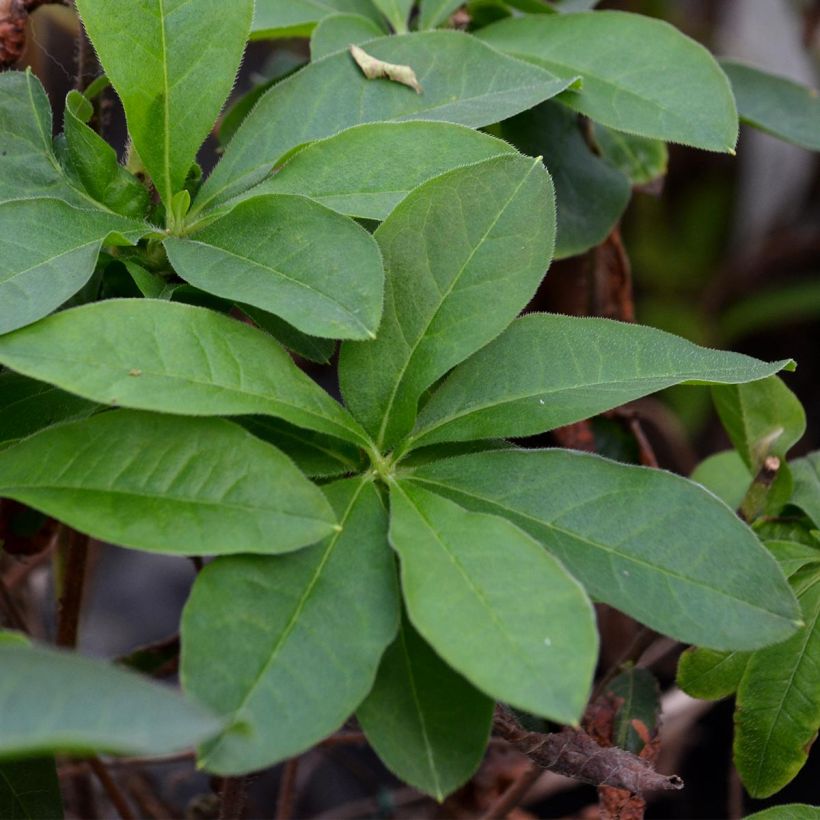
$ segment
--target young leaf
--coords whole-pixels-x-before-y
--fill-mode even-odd
[[[753,654],[746,668],[737,693],[735,720],[734,759],[742,781],[751,795],[758,798],[769,797],[790,782],[806,762],[809,748],[820,727],[820,689],[817,685],[817,672],[820,665],[820,574],[816,566],[801,571],[792,580],[803,614],[805,626],[788,640]]]
[[[670,473],[609,461],[597,456],[561,450],[511,450],[467,455],[419,467],[411,478],[473,510],[505,516],[539,541],[583,583],[590,595],[621,610],[650,627],[678,639],[718,649],[753,649],[793,635],[800,615],[796,602],[777,564],[745,524],[719,500],[695,484]]]
[[[379,24],[381,16],[369,0],[256,0],[254,17],[251,32],[251,39],[273,39],[293,37],[308,37],[319,22],[327,17],[341,12],[364,16]]]
[[[684,383],[741,383],[764,378],[790,366],[789,360],[769,364],[743,355],[699,347],[685,339],[648,327],[603,319],[532,313],[513,322],[506,331],[452,373],[424,407],[412,436],[413,446],[435,442],[533,435],[586,418],[673,385]],[[526,361],[527,367],[513,365]]]
[[[816,451],[804,457],[791,462],[790,465],[794,481],[794,488],[791,503],[803,510],[812,520],[815,525],[820,529],[820,451]]]
[[[565,723],[576,723],[585,706],[597,655],[597,637],[592,609],[581,587],[534,539],[503,518],[469,511],[414,484],[400,482],[391,487],[390,542],[400,556],[402,587],[410,621],[443,659],[485,693],[531,713]]]
[[[164,243],[170,262],[181,277],[198,288],[222,297],[246,303],[278,315],[304,333],[331,338],[374,339],[381,315],[383,292],[383,269],[379,249],[371,235],[352,220],[301,196],[271,194],[245,200],[223,217],[187,238],[168,238]]]
[[[729,450],[710,456],[698,465],[691,475],[691,480],[708,489],[732,509],[738,509],[743,501],[745,496],[754,477],[736,450]]]
[[[59,781],[53,756],[21,760],[8,760],[0,761],[0,816],[9,820],[62,820],[64,815]]]
[[[384,32],[377,23],[366,17],[356,14],[334,14],[325,18],[318,24],[311,37],[310,44],[311,61],[315,61],[348,48],[353,44],[357,45],[382,36]]]
[[[0,241],[0,334],[26,326],[51,313],[77,292],[91,277],[100,250],[104,242],[123,244],[136,240],[149,229],[143,224],[103,210],[81,210],[56,199],[39,198],[8,201],[0,204],[0,222],[4,228]]]
[[[441,801],[470,778],[483,758],[490,732],[494,703],[448,666],[423,640],[408,621],[404,618],[397,639],[384,654],[373,689],[357,711],[357,717],[371,745],[388,768],[403,781]]]
[[[413,0],[371,0],[374,4],[386,17],[397,34],[401,34],[407,32],[407,21],[413,6]]]
[[[664,141],[619,132],[597,123],[593,127],[593,136],[604,161],[628,177],[631,183],[636,186],[647,185],[667,173],[668,161],[668,149]]]
[[[793,81],[738,62],[725,60],[720,62],[731,83],[741,120],[776,137],[814,151],[820,151],[820,101],[817,90],[808,88]]]
[[[463,4],[464,0],[421,0],[419,7],[419,19],[418,26],[420,30],[426,30],[433,29],[446,21],[450,15],[456,11]]]
[[[443,174],[418,187],[402,201],[375,233],[384,257],[387,274],[384,319],[376,341],[343,344],[340,362],[340,386],[347,404],[384,450],[411,429],[421,393],[442,375],[498,334],[532,297],[550,262],[554,237],[554,208],[551,181],[539,161],[515,155],[501,156]]]
[[[240,552],[286,552],[315,542],[334,530],[335,519],[321,492],[310,483],[279,450],[257,439],[234,424],[221,419],[185,418],[132,411],[119,411],[49,428],[0,453],[0,496],[12,498],[47,513],[94,537],[137,549],[172,554],[222,554]]]
[[[590,13],[551,15],[504,20],[477,32],[480,39],[501,50],[540,65],[561,77],[583,76],[582,88],[565,93],[561,101],[598,122],[621,131],[721,152],[732,152],[737,139],[738,123],[734,100],[728,80],[710,53],[702,46],[665,22],[645,16],[616,11],[599,11]]]
[[[225,775],[244,773],[271,765],[305,750],[339,727],[357,707],[372,685],[382,653],[395,635],[398,622],[398,600],[394,562],[386,541],[387,518],[375,486],[365,477],[327,486],[327,494],[341,522],[341,530],[314,547],[276,558],[244,556],[221,560],[208,565],[198,577],[182,618],[182,679],[185,690],[231,720],[225,732],[201,750],[202,765],[209,771]],[[221,672],[215,675],[214,654],[219,654]]]
[[[222,0],[144,0],[136,3],[131,0],[78,0],[77,8],[105,71],[121,99],[126,113],[129,134],[164,203],[169,207],[173,195],[182,189],[188,171],[232,87],[250,29],[253,12],[253,0],[232,0],[229,14]]]
[[[646,744],[634,727],[633,721],[640,721],[652,736],[657,732],[660,709],[660,693],[657,679],[649,670],[632,666],[624,670],[606,687],[606,691],[614,695],[623,701],[618,707],[614,722],[612,739],[613,744],[639,755]]]
[[[0,681],[0,757],[31,756],[56,751],[80,754],[98,752],[127,755],[160,755],[178,752],[214,736],[221,729],[222,723],[205,709],[168,688],[100,661],[61,651],[23,646],[0,645],[0,668],[4,669]]]
[[[272,88],[264,95],[236,133],[219,164],[204,185],[193,206],[196,211],[240,193],[265,178],[289,151],[303,144],[327,137],[360,123],[422,119],[453,122],[476,128],[507,118],[566,89],[573,79],[558,80],[547,70],[507,57],[464,33],[439,31],[389,37],[368,43],[368,53],[381,60],[412,67],[425,92],[419,95],[397,83],[368,81],[348,53],[338,53],[310,65]],[[311,100],[310,112],[304,111],[305,99]],[[272,118],[278,127],[269,128]]]
[[[734,694],[738,688],[748,661],[752,654],[748,652],[720,652],[709,649],[691,647],[680,656],[677,672],[677,685],[690,696],[705,700],[718,700]]]
[[[300,193],[330,208],[353,217],[383,221],[410,191],[432,178],[453,169],[504,154],[515,153],[515,149],[506,142],[466,127],[448,123],[409,121],[401,123],[372,123],[353,127],[334,136],[311,144],[295,155],[275,175],[250,192]]]
[[[556,259],[579,254],[600,243],[607,237],[623,213],[630,199],[631,189],[628,179],[590,151],[578,126],[577,115],[554,102],[548,102],[504,122],[500,127],[500,134],[526,154],[542,156],[554,182],[557,204]]]
[[[100,403],[190,416],[260,414],[277,416],[300,426],[365,445],[369,440],[349,414],[295,365],[272,337],[245,324],[203,308],[151,299],[105,301],[64,311],[31,327],[0,337],[0,362],[16,371]]]

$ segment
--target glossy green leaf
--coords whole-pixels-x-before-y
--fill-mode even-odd
[[[331,485],[326,490],[343,528],[320,544],[285,557],[238,557],[212,562],[199,575],[182,618],[182,679],[185,690],[231,720],[226,732],[201,750],[201,765],[216,774],[240,774],[262,768],[304,751],[339,727],[352,713],[371,688],[382,653],[395,635],[398,622],[398,597],[393,559],[386,540],[386,513],[374,485],[365,477]],[[215,653],[221,661],[214,666]]]
[[[60,787],[54,760],[51,756],[17,761],[10,760],[0,762],[0,816],[7,820],[62,820],[64,815]]]
[[[734,694],[738,688],[751,653],[747,652],[720,652],[710,649],[691,647],[682,654],[678,662],[677,683],[683,691],[693,697],[705,700],[718,700]]]
[[[713,493],[731,508],[735,509],[739,508],[753,479],[752,474],[736,450],[730,450],[712,455],[699,464],[690,476],[691,480],[703,486]]]
[[[501,123],[500,134],[526,154],[542,156],[554,182],[557,205],[556,257],[561,258],[579,254],[600,243],[607,237],[622,215],[630,199],[631,189],[628,179],[590,151],[579,128],[577,115],[554,102],[548,102]]]
[[[790,465],[794,481],[794,488],[791,503],[803,510],[812,520],[815,525],[820,529],[820,451],[816,451],[804,457],[791,462]]]
[[[163,201],[168,205],[174,193],[182,189],[187,173],[232,87],[250,29],[254,0],[233,0],[228,15],[223,0],[141,0],[78,0],[77,8],[103,67],[124,105],[130,136]]]
[[[731,83],[741,120],[776,137],[814,151],[820,151],[820,100],[817,89],[809,88],[784,77],[775,75],[745,64],[726,60],[720,62]]]
[[[26,326],[54,311],[88,282],[93,272],[99,251],[105,241],[127,244],[131,240],[136,241],[148,228],[138,222],[105,211],[78,209],[60,200],[39,198],[10,201],[0,204],[0,222],[3,226],[3,233],[0,237],[0,334]]]
[[[516,151],[508,143],[464,126],[444,123],[418,121],[398,123],[372,123],[353,127],[334,136],[311,144],[288,161],[277,174],[250,192],[261,191],[300,193],[342,213],[361,218],[384,220],[402,199],[412,190],[432,178],[455,168]]]
[[[802,610],[805,626],[788,640],[755,653],[750,659],[737,692],[735,720],[734,759],[742,781],[751,795],[758,798],[768,797],[778,791],[794,778],[806,761],[809,748],[820,727],[820,631],[820,573],[816,567],[809,567],[797,574],[792,580]]]
[[[667,173],[668,161],[668,149],[664,141],[619,132],[597,123],[593,127],[594,139],[601,153],[601,159],[628,177],[633,185],[647,185]]]
[[[818,820],[820,817],[820,808],[804,804],[791,803],[771,807],[762,811],[746,816],[746,820]]]
[[[257,439],[231,422],[219,419],[185,418],[132,411],[120,411],[49,428],[0,453],[0,493],[47,513],[96,538],[139,549],[172,554],[210,555],[243,552],[285,552],[315,542],[333,531],[336,521],[321,492],[310,483],[279,450]]]
[[[559,80],[546,70],[502,55],[469,35],[457,32],[438,31],[383,38],[368,44],[369,55],[396,64],[412,66],[424,91],[420,95],[399,84],[382,80],[366,80],[349,53],[338,53],[312,64],[270,89],[260,100],[235,135],[221,160],[195,201],[195,211],[238,194],[264,179],[288,152],[301,145],[336,134],[352,126],[368,122],[424,119],[452,122],[478,128],[513,115],[561,92],[571,84],[572,78]]]
[[[391,486],[390,542],[400,556],[402,588],[411,623],[444,660],[486,694],[537,715],[565,723],[576,723],[586,703],[597,657],[597,636],[592,608],[581,587],[534,539],[502,517],[469,511],[414,484],[400,482]]]
[[[76,90],[69,92],[66,99],[64,124],[68,158],[72,170],[92,197],[115,212],[133,218],[142,219],[148,210],[149,198],[147,189],[128,171],[120,165],[115,151],[103,138],[86,124],[93,113],[93,105]]]
[[[221,728],[221,722],[202,707],[168,688],[103,662],[83,657],[77,654],[40,648],[2,645],[0,654],[0,758],[37,755],[53,751],[83,753],[102,752],[127,755],[159,755],[178,752],[215,735]]]
[[[401,34],[407,32],[407,21],[413,6],[413,0],[372,0],[373,4],[383,13],[396,33]]]
[[[413,474],[413,479],[473,510],[505,516],[539,541],[581,581],[592,596],[623,611],[646,625],[680,640],[720,649],[752,649],[793,635],[800,611],[776,562],[747,527],[727,506],[698,486],[671,473],[609,461],[597,456],[562,450],[510,450],[467,455],[420,467]]]
[[[350,45],[357,45],[382,36],[384,32],[376,22],[359,14],[334,14],[325,18],[318,24],[311,37],[310,45],[311,59],[315,61],[340,51],[348,49]]]
[[[385,450],[412,427],[420,394],[444,373],[497,335],[530,300],[550,263],[554,236],[554,211],[551,181],[539,161],[515,155],[498,157],[446,173],[418,187],[402,201],[375,233],[384,257],[387,274],[384,316],[377,341],[344,343],[339,364],[341,388],[348,406]]]
[[[424,30],[433,29],[446,22],[449,17],[461,6],[464,4],[464,0],[421,0],[419,4],[419,13],[418,26],[420,30]]]
[[[388,768],[403,781],[441,801],[470,778],[483,758],[490,732],[494,703],[442,661],[405,618],[395,642],[385,652],[372,690],[357,712],[357,716],[370,744]]]
[[[748,384],[714,386],[712,390],[713,399],[722,423],[734,447],[740,454],[748,468],[755,474],[767,456],[772,455],[784,458],[789,449],[803,436],[806,426],[806,415],[798,398],[776,375]]]
[[[301,426],[358,443],[368,441],[348,413],[297,367],[272,337],[254,328],[206,309],[156,299],[109,300],[61,312],[31,327],[0,337],[0,362],[18,372],[49,383],[96,402],[181,415],[225,415],[262,414],[280,417]]]
[[[633,721],[640,721],[652,737],[657,732],[660,709],[660,691],[658,681],[650,671],[644,668],[630,667],[616,676],[606,688],[607,692],[622,700],[617,709],[613,724],[613,744],[636,754],[640,753],[646,744],[634,727]]]
[[[273,336],[282,345],[298,355],[310,361],[322,364],[329,364],[336,347],[336,342],[331,339],[320,338],[303,333],[279,317],[275,315],[246,304],[238,304],[237,307],[254,322],[256,326]]]
[[[170,262],[181,277],[206,292],[248,304],[278,315],[304,333],[331,338],[373,339],[381,316],[384,276],[379,249],[371,235],[355,222],[309,199],[299,196],[270,194],[245,200],[220,219],[186,238],[168,238],[164,243]]]
[[[621,131],[721,152],[732,152],[737,139],[738,119],[729,82],[712,56],[705,48],[665,22],[645,16],[615,11],[598,11],[589,13],[550,15],[504,20],[478,32],[476,36],[500,50],[533,62],[564,78],[583,76],[582,88],[565,93],[561,101],[598,122]]]
[[[495,437],[516,437],[532,435],[587,418],[673,385],[689,383],[742,383],[764,378],[792,365],[789,361],[767,363],[739,354],[700,347],[684,339],[649,327],[597,318],[582,318],[549,314],[530,314],[513,322],[506,331],[452,373],[422,410],[411,440],[416,444]]]
[[[320,21],[329,16],[341,12],[365,16],[377,23],[380,17],[370,0],[256,0],[254,16],[251,33],[251,39],[272,39],[288,37],[308,37]]]

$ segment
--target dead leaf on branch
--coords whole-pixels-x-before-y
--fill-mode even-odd
[[[350,52],[354,60],[367,79],[385,79],[402,84],[411,88],[418,94],[422,94],[422,88],[417,79],[415,72],[410,66],[393,64],[379,60],[366,52],[358,46],[350,45]]]

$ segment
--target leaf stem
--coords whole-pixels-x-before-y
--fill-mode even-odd
[[[300,759],[298,757],[287,761],[283,768],[280,783],[275,816],[276,820],[288,820],[292,817],[296,799],[296,783]]]
[[[502,820],[520,804],[530,789],[546,770],[533,762],[530,767],[521,774],[498,798],[478,820]]]
[[[78,638],[79,624],[84,592],[88,552],[89,538],[63,525],[58,536],[64,554],[65,562],[62,584],[62,591],[59,602],[57,638],[56,642],[59,647],[76,648]]]
[[[243,815],[246,801],[246,789],[248,778],[246,777],[233,777],[224,779],[220,795],[221,799],[220,807],[219,820],[241,820]]]
[[[87,757],[87,763],[97,778],[122,820],[135,820],[135,816],[132,811],[123,793],[111,776],[106,767],[97,756]]]

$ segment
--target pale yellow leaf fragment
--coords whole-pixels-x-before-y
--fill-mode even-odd
[[[373,57],[357,46],[351,44],[350,51],[353,58],[367,79],[373,79],[384,78],[407,86],[415,90],[417,94],[422,94],[422,88],[418,81],[414,71],[410,66],[393,64],[379,60]]]

